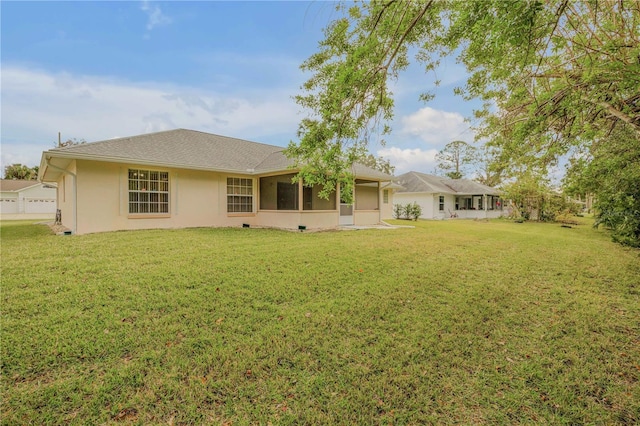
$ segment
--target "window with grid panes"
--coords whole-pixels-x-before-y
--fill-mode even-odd
[[[148,214],[167,214],[169,211],[169,176],[168,172],[155,171],[151,170],[129,169],[128,178],[129,208],[129,214],[136,214],[141,213]]]
[[[234,213],[253,212],[253,180],[245,178],[227,178],[227,211],[230,213]]]

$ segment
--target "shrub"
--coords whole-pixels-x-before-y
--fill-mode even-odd
[[[393,214],[396,219],[401,219],[404,211],[403,208],[404,207],[400,204],[394,204],[393,210]]]
[[[403,206],[403,215],[404,219],[409,220],[411,217],[412,210],[411,205],[411,203],[410,203]]]
[[[397,219],[413,220],[416,221],[420,217],[422,213],[422,207],[415,202],[404,205],[398,204],[394,204],[394,217]]]
[[[411,204],[410,211],[410,217],[415,221],[419,220],[418,219],[422,214],[422,207],[415,202]]]

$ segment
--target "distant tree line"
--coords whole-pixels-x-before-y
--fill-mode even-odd
[[[19,163],[15,163],[5,167],[4,175],[4,179],[17,180],[37,180],[38,176],[39,168],[38,166],[30,167]]]

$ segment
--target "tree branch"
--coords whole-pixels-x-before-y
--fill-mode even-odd
[[[605,101],[595,101],[591,99],[585,95],[581,95],[581,99],[592,104],[597,105],[603,108],[612,115],[622,121],[628,124],[633,127],[636,132],[640,135],[640,122],[639,118],[634,118],[630,116],[619,110],[609,103]]]

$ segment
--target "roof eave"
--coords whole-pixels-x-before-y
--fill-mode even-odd
[[[485,192],[479,191],[481,192],[459,192],[455,193],[455,195],[464,196],[472,196],[485,195],[500,196],[503,194],[497,193],[488,192],[484,191]]]
[[[265,172],[257,172],[253,169],[242,169],[220,168],[196,166],[190,164],[153,161],[141,159],[136,159],[128,157],[105,156],[101,156],[90,154],[81,154],[77,153],[54,151],[44,151],[41,163],[41,171],[43,162],[46,164],[46,159],[56,158],[62,158],[106,162],[125,164],[130,164],[159,167],[183,169],[237,174],[254,175]]]
[[[47,161],[53,158],[60,158],[117,163],[124,164],[132,164],[159,167],[184,169],[236,174],[253,175],[264,175],[282,172],[291,172],[295,173],[299,170],[290,168],[273,168],[256,170],[254,169],[242,169],[222,168],[195,166],[191,164],[154,161],[130,158],[131,157],[105,156],[57,150],[43,151],[40,167],[39,180],[44,179],[47,167]],[[393,176],[375,176],[364,173],[364,174],[353,173],[356,178],[382,182],[391,181]]]
[[[20,192],[34,187],[40,184],[40,182],[36,181],[34,181],[34,184],[17,189],[8,191],[2,191],[5,192]]]

